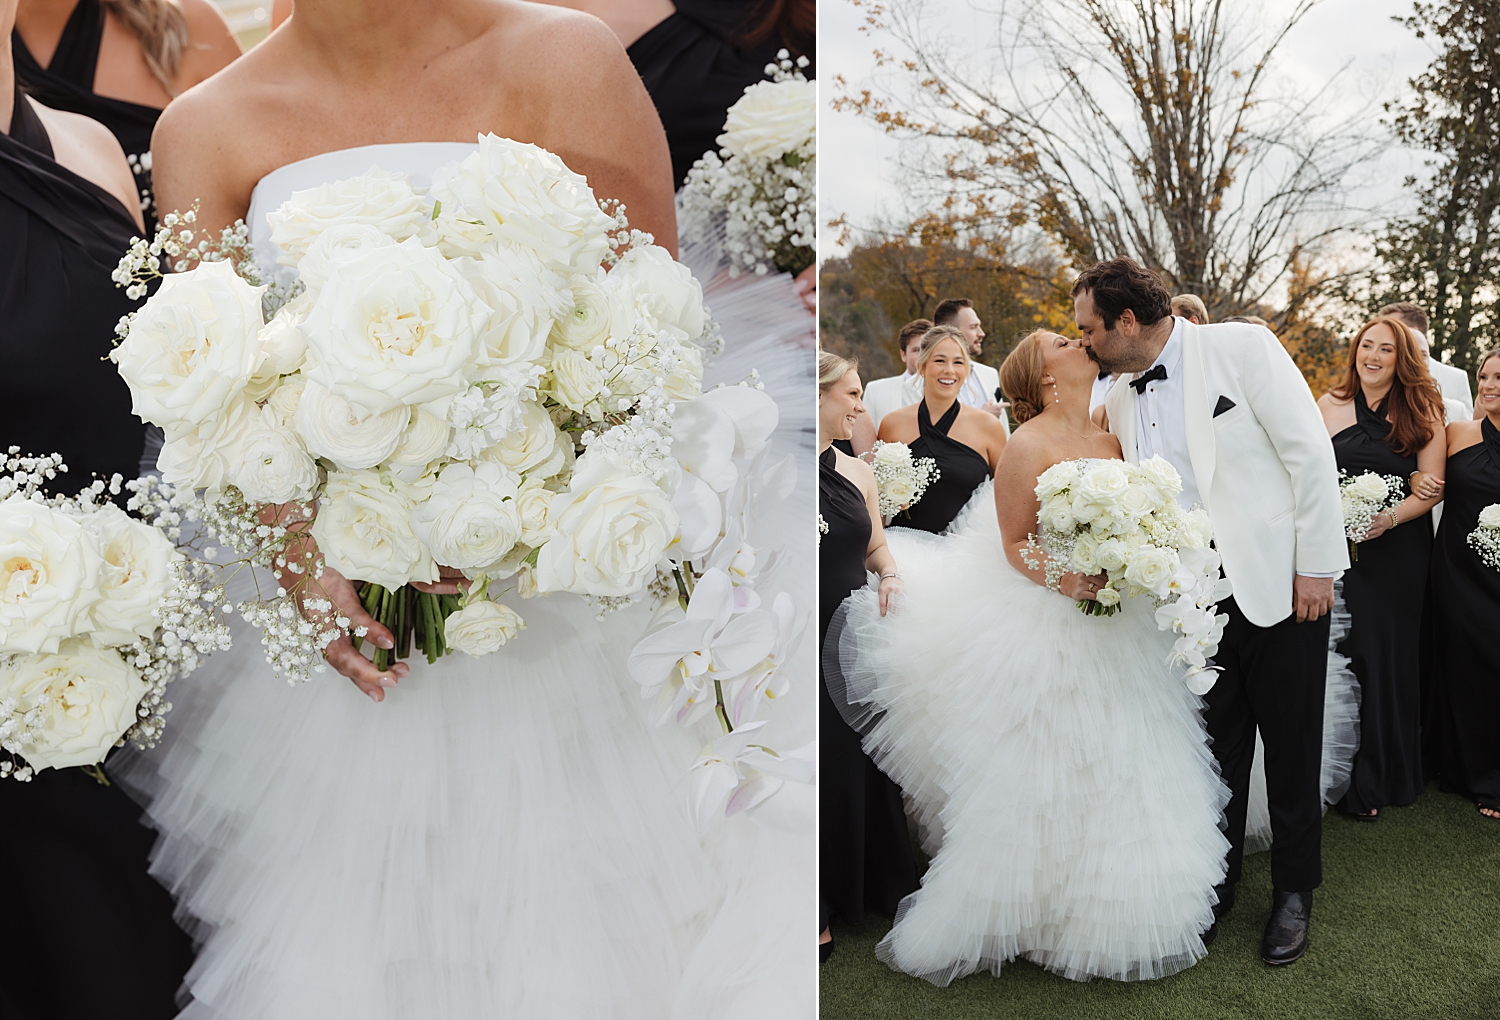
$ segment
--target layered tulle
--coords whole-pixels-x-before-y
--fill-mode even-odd
[[[1205,954],[1200,935],[1212,922],[1213,886],[1223,878],[1227,843],[1218,826],[1227,795],[1208,748],[1198,700],[1164,665],[1171,637],[1156,630],[1149,605],[1130,601],[1114,618],[1085,617],[1069,599],[1036,586],[1006,562],[986,488],[947,536],[934,537],[894,528],[888,534],[906,586],[896,609],[883,620],[869,589],[852,596],[843,612],[840,653],[848,701],[874,710],[865,717],[866,749],[907,793],[932,864],[919,891],[907,899],[877,954],[892,967],[940,984],[1023,956],[1070,978],[1154,979],[1191,965]]]

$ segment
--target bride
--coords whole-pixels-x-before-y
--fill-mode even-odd
[[[344,638],[328,658],[353,684],[326,675],[291,690],[269,673],[253,633],[237,625],[236,644],[182,685],[165,745],[116,770],[161,833],[152,871],[169,889],[200,946],[183,1018],[422,1020],[809,1016],[814,1006],[812,837],[765,830],[738,816],[703,838],[689,826],[680,781],[700,746],[681,729],[646,730],[643,703],[624,670],[625,654],[645,628],[644,606],[599,619],[579,598],[551,596],[527,602],[527,632],[501,654],[379,669]],[[153,144],[158,203],[164,211],[199,205],[198,224],[211,233],[243,216],[263,270],[278,272],[266,217],[295,192],[381,168],[410,174],[418,185],[474,150],[485,131],[546,147],[587,177],[598,196],[623,200],[633,225],[677,250],[668,146],[649,98],[619,44],[603,23],[567,10],[510,0],[299,0],[294,17],[240,61],[175,102],[162,117]],[[389,635],[348,601],[345,611],[388,648]],[[323,582],[336,597],[353,598],[349,584],[329,570]]]
[[[1171,974],[1201,960],[1228,845],[1218,826],[1227,795],[1214,767],[1199,714],[1201,702],[1165,666],[1172,635],[1158,632],[1149,604],[1129,600],[1114,617],[1085,616],[1073,603],[1092,599],[1105,578],[1065,574],[1058,592],[1042,592],[1044,565],[1026,553],[1028,536],[1037,532],[1036,478],[1051,465],[1074,458],[1122,458],[1117,439],[1089,422],[1089,397],[1098,368],[1078,341],[1038,331],[1021,340],[1000,371],[1020,425],[1005,447],[993,485],[995,513],[986,512],[983,488],[944,537],[894,530],[889,541],[904,578],[904,595],[883,620],[868,589],[850,597],[839,645],[851,719],[867,733],[865,747],[908,796],[931,865],[919,890],[906,899],[876,954],[892,967],[940,985],[1022,956],[1069,978],[1149,979]]]

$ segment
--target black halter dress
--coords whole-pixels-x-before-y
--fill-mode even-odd
[[[960,402],[956,400],[947,412],[934,425],[924,399],[918,405],[919,436],[909,446],[913,459],[931,457],[939,469],[939,478],[930,485],[917,503],[894,517],[891,526],[908,527],[936,534],[947,528],[967,504],[976,489],[991,477],[988,462],[974,449],[950,437],[949,433],[960,412]]]
[[[1483,807],[1500,808],[1500,683],[1495,678],[1494,655],[1500,615],[1500,570],[1485,565],[1467,541],[1483,508],[1500,502],[1500,431],[1487,419],[1481,421],[1482,442],[1457,452],[1447,461],[1444,509],[1433,552],[1429,587],[1432,642],[1429,664],[1434,700],[1433,734],[1443,790],[1470,798]]]
[[[843,720],[829,693],[821,664],[822,650],[835,611],[850,594],[866,584],[865,560],[872,527],[865,500],[856,486],[836,470],[837,455],[831,447],[819,456],[819,516],[828,529],[819,540],[820,681],[819,686],[819,845],[820,926],[826,927],[831,915],[848,924],[863,924],[867,907],[893,916],[901,899],[919,886],[899,787],[880,770],[862,749],[860,735]]]
[[[174,923],[171,898],[146,872],[154,835],[140,824],[141,811],[117,785],[103,786],[77,769],[42,771],[29,783],[0,779],[0,868],[16,879],[6,902],[6,947],[0,955],[0,1016],[9,1020],[167,1020],[177,1014],[174,997],[193,958],[190,940]],[[77,490],[95,473],[134,476],[144,428],[131,414],[128,389],[107,360],[114,324],[132,305],[109,277],[136,228],[115,197],[53,162],[49,137],[28,101],[18,91],[10,135],[0,134],[0,293],[0,446],[19,445],[26,452],[63,452],[70,467],[66,487]]]
[[[78,0],[47,67],[43,68],[33,56],[17,30],[12,32],[11,44],[15,75],[23,90],[48,107],[82,114],[103,124],[117,137],[135,176],[148,231],[154,229],[155,211],[151,180],[150,140],[161,109],[100,96],[93,92],[95,72],[105,24],[105,13],[100,0]]]
[[[1421,756],[1421,655],[1423,610],[1433,542],[1430,514],[1425,514],[1360,544],[1342,581],[1343,596],[1351,619],[1349,633],[1335,650],[1348,657],[1360,687],[1360,742],[1353,763],[1350,787],[1338,806],[1351,814],[1412,803],[1422,791],[1424,778]],[[1369,409],[1362,391],[1355,390],[1356,423],[1332,437],[1338,467],[1352,475],[1370,472],[1407,479],[1417,469],[1416,456],[1399,454],[1387,445],[1391,427],[1382,407]]]

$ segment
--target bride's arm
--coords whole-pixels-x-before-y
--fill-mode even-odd
[[[1037,515],[1041,506],[1035,495],[1036,481],[1039,475],[1056,461],[1036,434],[1026,434],[1018,430],[1007,444],[995,475],[994,492],[997,516],[1008,561],[1036,584],[1046,587],[1045,554],[1030,550],[1028,539],[1038,533]],[[1073,599],[1093,599],[1107,579],[1102,575],[1087,576],[1077,573],[1065,573],[1060,580],[1058,591]]]

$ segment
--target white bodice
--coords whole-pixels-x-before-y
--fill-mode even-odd
[[[286,283],[295,277],[294,269],[276,264],[280,251],[271,241],[267,215],[281,206],[295,192],[358,176],[374,169],[411,174],[415,185],[427,188],[436,169],[466,157],[478,149],[477,143],[447,142],[413,142],[369,145],[326,152],[281,166],[262,177],[254,187],[246,220],[256,260],[265,276]]]

